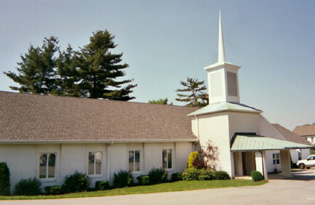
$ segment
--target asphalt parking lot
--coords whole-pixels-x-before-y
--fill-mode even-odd
[[[241,187],[217,189],[212,189],[189,191],[148,194],[105,197],[85,198],[51,200],[9,201],[0,201],[0,204],[12,205],[19,204],[39,205],[40,204],[103,204],[117,204],[122,205],[143,204],[151,204],[155,205],[168,204],[174,205],[175,204],[223,204],[280,204],[315,204],[315,168],[310,169],[300,170],[292,170],[293,177],[289,178],[285,178],[280,175],[272,175],[269,183],[261,186],[247,187]]]

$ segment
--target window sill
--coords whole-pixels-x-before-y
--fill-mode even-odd
[[[40,179],[39,179],[42,183],[55,182],[57,182],[57,179],[55,178],[43,178],[45,179],[42,178]]]
[[[101,178],[105,177],[101,174],[97,175],[87,175],[91,178]]]

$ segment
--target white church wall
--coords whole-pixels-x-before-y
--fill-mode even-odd
[[[233,172],[232,159],[230,149],[229,135],[228,120],[228,115],[224,113],[217,113],[215,114],[198,116],[199,126],[199,137],[201,146],[206,146],[209,139],[213,145],[218,147],[218,154],[217,169],[226,171],[231,177]]]
[[[260,130],[259,134],[266,137],[269,137],[281,140],[286,140],[271,124],[264,116],[260,114],[259,126]]]
[[[228,113],[230,126],[229,132],[230,140],[236,132],[241,132],[248,133],[250,132],[258,134],[259,132],[259,114],[253,113],[244,113],[230,112]]]
[[[71,144],[34,145],[0,145],[0,162],[7,162],[10,171],[11,189],[13,189],[16,183],[22,179],[33,177],[39,178],[39,174],[40,154],[45,153],[56,153],[55,172],[55,177],[52,179],[41,179],[42,187],[54,185],[63,184],[65,177],[72,174],[76,171],[83,173],[88,173],[88,158],[89,152],[102,152],[102,157],[101,174],[97,175],[88,175],[91,179],[91,186],[94,187],[96,181],[103,180],[108,180],[112,183],[114,174],[122,170],[128,170],[129,168],[128,160],[129,156],[129,151],[137,150],[140,151],[140,172],[134,172],[132,176],[136,177],[143,174],[147,174],[153,168],[162,168],[162,149],[172,149],[172,169],[166,170],[169,172],[169,176],[175,172],[182,172],[186,167],[189,154],[193,151],[193,145],[189,142],[184,142],[182,143],[148,143],[126,144]]]

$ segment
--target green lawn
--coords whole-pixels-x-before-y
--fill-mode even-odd
[[[21,200],[21,199],[25,200],[36,199],[53,199],[68,198],[91,197],[111,196],[118,195],[139,194],[154,193],[163,192],[180,191],[191,190],[204,189],[221,188],[232,187],[251,186],[262,185],[268,182],[268,181],[255,182],[251,180],[243,180],[239,179],[237,180],[222,180],[200,181],[181,181],[170,183],[166,183],[154,185],[142,186],[138,186],[123,188],[118,188],[109,190],[101,191],[93,191],[89,192],[73,193],[61,195],[52,195],[48,196],[44,195],[38,196],[0,196],[0,200]]]

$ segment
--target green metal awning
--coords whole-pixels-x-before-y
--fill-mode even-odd
[[[280,140],[268,137],[261,136],[255,135],[236,135],[233,142],[232,141],[231,151],[253,151],[270,150],[274,150],[295,149],[305,149],[310,148],[310,146],[303,144],[295,143],[290,141]]]

